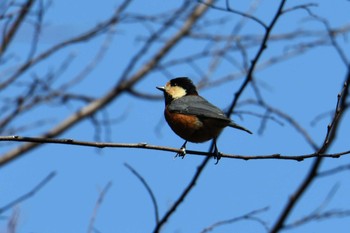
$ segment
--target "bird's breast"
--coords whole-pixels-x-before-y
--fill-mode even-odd
[[[215,122],[211,122],[211,119],[201,119],[194,115],[189,115],[178,113],[171,113],[166,108],[165,113],[165,118],[167,122],[173,131],[179,136],[184,139],[188,141],[197,143],[204,142],[217,137],[224,127],[223,125],[218,126]]]

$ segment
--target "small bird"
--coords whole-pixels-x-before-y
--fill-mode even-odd
[[[213,139],[214,145],[214,156],[218,162],[221,157],[216,144],[216,139],[223,129],[227,126],[242,130],[252,134],[252,132],[245,128],[234,123],[231,119],[226,116],[222,110],[210,103],[205,99],[203,97],[199,96],[196,88],[192,81],[186,77],[179,77],[171,80],[163,87],[155,87],[163,92],[165,100],[165,108],[164,113],[167,123],[176,134],[185,140],[185,143],[181,146],[182,153],[177,155],[184,157],[186,154],[186,145],[188,141],[195,143],[201,143]]]

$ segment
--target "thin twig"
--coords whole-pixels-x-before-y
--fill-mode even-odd
[[[266,230],[268,229],[267,224],[266,222],[256,217],[255,215],[259,214],[268,210],[268,207],[265,207],[265,208],[254,210],[248,213],[241,216],[226,220],[219,221],[207,227],[200,232],[202,233],[206,233],[211,231],[220,226],[221,226],[234,223],[240,221],[245,220],[249,220],[257,222],[261,224],[265,229]]]
[[[308,223],[312,221],[318,221],[324,219],[328,219],[332,217],[346,217],[350,216],[350,210],[334,210],[336,209],[331,210],[323,211],[327,206],[334,196],[339,187],[339,184],[335,184],[332,188],[328,194],[323,202],[316,209],[306,216],[303,217],[291,223],[284,226],[284,229],[291,229],[302,225],[306,223]]]
[[[175,212],[178,207],[184,200],[193,188],[195,185],[202,172],[206,166],[210,158],[211,157],[206,157],[202,162],[197,168],[197,170],[192,179],[180,196],[166,213],[156,226],[154,230],[153,229],[153,233],[159,233],[161,229],[162,226],[167,222],[171,215]]]
[[[286,0],[282,0],[279,6],[277,11],[268,27],[265,27],[265,33],[258,51],[255,56],[252,60],[251,65],[248,70],[247,75],[244,81],[238,90],[235,94],[235,96],[234,100],[229,108],[230,112],[232,112],[236,105],[237,105],[238,101],[249,83],[253,80],[253,75],[260,59],[263,53],[266,49],[267,48],[267,44],[269,40],[271,32],[282,13]]]
[[[16,20],[15,21],[11,26],[8,32],[4,37],[1,43],[0,48],[0,57],[4,54],[11,42],[12,42],[15,35],[19,29],[19,28],[30,11],[31,7],[32,7],[35,0],[27,0],[25,4],[24,3],[20,11],[17,16]]]
[[[139,179],[146,189],[150,196],[154,207],[155,215],[156,224],[160,223],[159,222],[159,210],[157,202],[154,194],[152,190],[144,178],[130,165],[126,163],[123,164]]]
[[[111,181],[107,183],[107,184],[101,192],[96,203],[90,220],[88,229],[87,231],[88,233],[92,233],[94,230],[94,226],[97,215],[97,213],[104,199],[106,194],[112,185],[112,183]]]
[[[14,200],[4,206],[0,208],[0,214],[1,214],[11,208],[29,198],[33,196],[39,191],[49,182],[53,179],[56,174],[56,172],[54,171],[50,173],[42,180],[42,181],[31,190]]]
[[[265,23],[258,18],[252,15],[234,9],[228,4],[226,4],[226,7],[221,7],[213,5],[201,0],[198,0],[198,2],[207,6],[213,9],[222,11],[229,12],[239,15],[243,17],[245,17],[254,21],[260,25],[264,28],[266,29],[267,27]]]
[[[296,131],[301,134],[311,147],[312,149],[317,150],[318,148],[317,144],[314,141],[310,135],[305,128],[302,127],[298,121],[293,118],[293,117],[279,109],[272,106],[263,101],[258,101],[250,99],[243,101],[244,104],[250,104],[262,107],[263,108],[270,113],[272,113],[278,116],[286,121],[292,126],[293,126]]]
[[[318,178],[320,178],[326,176],[330,176],[340,172],[347,171],[349,171],[350,169],[350,164],[345,164],[347,165],[341,165],[334,168],[330,169],[320,172],[318,172],[317,177]]]

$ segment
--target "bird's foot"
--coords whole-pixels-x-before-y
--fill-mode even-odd
[[[182,151],[178,153],[175,155],[175,159],[177,157],[181,157],[183,159],[185,157],[186,153],[186,148],[185,147],[181,147],[180,150]]]
[[[215,165],[217,165],[222,156],[222,153],[218,151],[218,149],[215,141],[214,146],[214,151],[213,153],[215,161],[216,159]]]
[[[175,159],[177,157],[181,157],[183,159],[185,157],[186,153],[186,147],[187,141],[185,141],[185,143],[181,146],[180,150],[182,151],[178,153],[175,155]]]
[[[222,153],[218,151],[215,153],[214,151],[214,159],[216,160],[215,165],[217,165],[222,156]]]

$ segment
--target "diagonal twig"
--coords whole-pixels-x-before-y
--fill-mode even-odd
[[[0,214],[4,212],[18,204],[29,198],[33,196],[39,191],[49,182],[53,179],[56,174],[56,172],[54,171],[50,173],[39,183],[33,189],[26,193],[14,200],[4,206],[0,208]]]
[[[112,183],[111,181],[107,183],[107,184],[101,192],[96,203],[94,208],[93,213],[90,220],[87,232],[90,233],[92,233],[94,230],[94,226],[97,215],[98,210],[100,207],[106,194],[112,185]]]
[[[317,176],[318,171],[321,164],[324,158],[322,156],[318,156],[315,160],[310,169],[307,175],[285,206],[273,227],[269,233],[276,233],[283,229],[285,225],[285,221],[292,211],[301,197]],[[338,100],[336,106],[336,110],[334,114],[333,118],[331,122],[327,128],[327,132],[325,136],[324,141],[320,148],[317,150],[316,154],[322,154],[326,152],[334,140],[339,123],[344,111],[346,107],[345,101],[348,95],[349,91],[349,87],[347,84],[348,81],[350,81],[350,75],[348,75],[347,79],[341,91],[338,95]]]
[[[154,207],[155,215],[156,224],[160,223],[159,222],[159,210],[157,202],[154,194],[152,190],[144,178],[130,165],[126,163],[123,164],[139,179],[146,189],[150,196]]]

